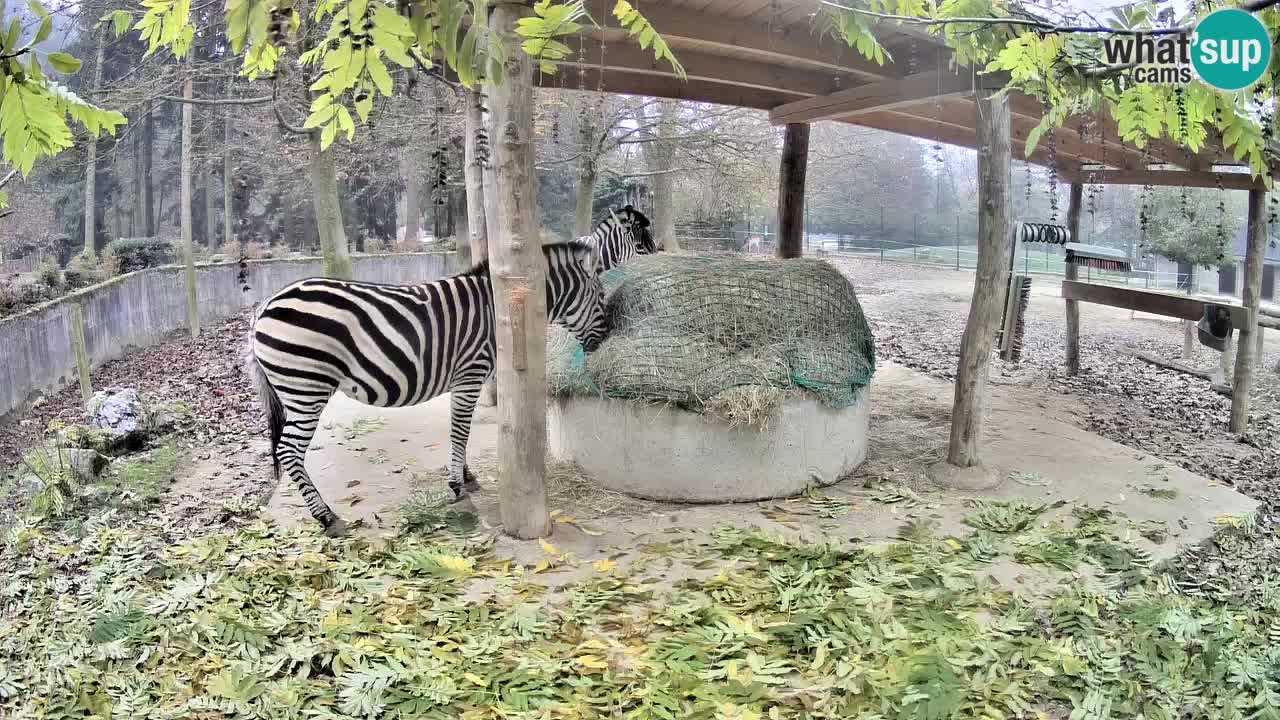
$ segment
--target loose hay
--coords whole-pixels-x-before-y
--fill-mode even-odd
[[[663,402],[723,419],[730,424],[764,427],[778,411],[787,392],[809,393],[831,408],[844,408],[856,402],[875,370],[873,337],[850,282],[834,266],[819,260],[758,261],[727,256],[644,256],[607,273],[604,280],[609,297],[606,310],[611,330],[605,342],[588,359],[570,334],[557,328],[548,341],[548,371],[551,392],[561,396],[584,395]]]

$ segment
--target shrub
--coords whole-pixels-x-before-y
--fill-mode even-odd
[[[241,257],[242,247],[240,242],[236,241],[230,241],[222,244],[218,249],[218,254],[222,255],[232,260],[237,260]]]
[[[244,247],[243,254],[248,259],[262,259],[268,256],[268,249],[264,244],[257,242],[249,242]]]
[[[113,259],[113,271],[117,274],[132,272],[139,270],[174,263],[176,256],[176,249],[171,241],[158,238],[121,238],[109,243],[104,252],[105,256]]]
[[[409,240],[411,241],[398,241],[392,245],[391,252],[396,253],[413,253],[422,252],[423,247],[420,241]]]
[[[16,281],[16,277],[4,277],[0,279],[0,315],[3,315],[20,307],[23,303],[23,290]]]
[[[39,267],[35,273],[38,282],[45,287],[55,291],[61,289],[63,285],[63,279],[62,272],[56,264],[51,262],[46,262]]]
[[[73,257],[63,273],[64,281],[69,290],[78,289],[99,282],[105,278],[105,272],[103,267],[93,262],[83,254]]]

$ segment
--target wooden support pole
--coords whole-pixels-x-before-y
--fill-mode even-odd
[[[185,102],[182,106],[182,128],[180,168],[181,184],[180,191],[181,249],[187,298],[189,330],[192,338],[198,337],[200,329],[192,228],[192,105]],[[193,97],[193,84],[190,67],[187,67],[183,90],[183,97],[189,99]]]
[[[778,206],[779,227],[778,232],[777,257],[781,259],[800,258],[803,253],[803,246],[805,191],[810,133],[810,125],[806,123],[787,123],[785,132],[779,177]]]
[[[545,484],[546,418],[546,266],[537,230],[534,176],[533,67],[515,31],[518,20],[530,13],[525,3],[512,0],[498,0],[492,3],[489,20],[490,33],[502,43],[507,66],[501,85],[485,84],[490,101],[493,184],[486,190],[486,200],[492,207],[489,240],[490,273],[495,303],[499,435],[498,452],[498,477],[500,485],[500,515],[506,533],[525,540],[551,534]]]
[[[1249,190],[1248,206],[1247,247],[1242,297],[1247,319],[1239,327],[1229,429],[1232,433],[1243,434],[1247,429],[1250,397],[1255,369],[1254,359],[1257,348],[1256,334],[1262,330],[1258,326],[1258,310],[1261,299],[1261,284],[1263,263],[1268,234],[1267,225],[1266,192],[1262,190]]]
[[[77,302],[69,305],[70,338],[76,360],[79,382],[83,404],[87,407],[93,395],[93,390],[91,384],[91,371],[85,336],[83,306]]]
[[[1011,241],[1010,210],[1011,117],[1007,95],[994,96],[982,90],[975,101],[978,141],[979,201],[978,253],[974,292],[960,350],[947,462],[953,466],[968,468],[980,465],[983,407],[990,357],[1001,314],[1001,303],[1008,284],[1005,275],[1005,262],[1009,254]]]
[[[1077,375],[1080,370],[1079,347],[1080,315],[1078,302],[1074,300],[1065,300],[1066,325],[1065,348],[1065,373],[1069,376]],[[1082,183],[1074,182],[1070,186],[1070,193],[1067,214],[1067,226],[1072,242],[1080,242],[1080,221],[1083,187]],[[1065,276],[1067,280],[1078,280],[1078,266],[1071,263],[1065,263]]]

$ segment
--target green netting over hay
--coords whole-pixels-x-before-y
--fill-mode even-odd
[[[611,335],[590,358],[586,358],[577,342],[559,326],[553,329],[548,346],[549,378],[553,394],[579,394],[670,402],[690,410],[723,416],[732,421],[756,424],[780,405],[785,392],[808,392],[829,407],[851,406],[874,374],[874,339],[849,280],[830,264],[819,260],[760,261],[727,256],[657,255],[638,258],[604,275]]]

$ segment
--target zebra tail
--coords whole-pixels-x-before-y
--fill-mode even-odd
[[[246,370],[253,379],[262,408],[266,411],[274,476],[278,482],[280,475],[280,466],[277,451],[282,437],[286,414],[278,394],[267,378],[265,372],[253,351],[253,332],[252,327],[249,334],[249,348],[246,359]]]

